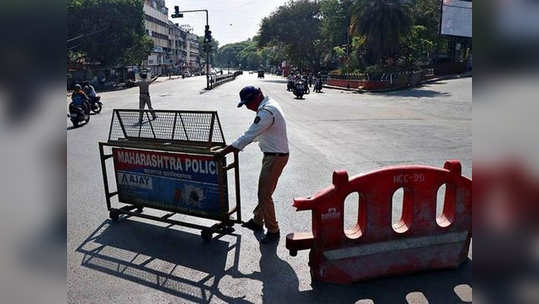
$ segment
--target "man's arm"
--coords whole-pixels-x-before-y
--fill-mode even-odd
[[[157,80],[160,76],[161,75],[157,75],[156,77],[152,79],[150,83],[152,83]]]
[[[273,116],[266,111],[260,111],[251,125],[248,130],[233,143],[224,149],[219,152],[220,155],[225,155],[231,152],[235,151],[239,151],[249,144],[258,136],[263,133],[266,129],[272,125],[273,121]]]

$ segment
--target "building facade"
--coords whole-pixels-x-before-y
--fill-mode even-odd
[[[167,65],[170,65],[170,57],[169,53],[171,45],[170,46],[169,31],[168,9],[165,5],[165,0],[145,0],[144,7],[144,20],[146,32],[151,38],[154,44],[154,48],[148,58],[143,64],[143,68],[150,70],[153,75],[164,73]]]
[[[142,68],[151,71],[152,75],[171,73],[177,74],[185,71],[196,72],[200,71],[200,65],[198,37],[168,19],[168,9],[165,4],[165,0],[145,0],[144,7],[144,20],[146,32],[151,38],[154,44],[152,52],[144,62]]]
[[[187,51],[186,49],[187,57],[187,65],[190,70],[190,72],[194,73],[195,72],[200,72],[200,52],[199,47],[198,36],[192,33],[188,32],[187,35]]]
[[[173,22],[169,21],[169,39],[171,43],[172,71],[174,73],[182,73],[186,69],[187,63],[187,53],[186,49],[187,41],[187,33],[180,28],[178,24],[174,24]]]

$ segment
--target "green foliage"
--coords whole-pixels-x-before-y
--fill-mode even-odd
[[[406,64],[411,65],[421,65],[427,63],[429,56],[433,49],[434,43],[427,39],[428,35],[427,28],[421,25],[416,25],[411,28],[410,34],[404,38],[402,42],[403,46],[402,47]]]
[[[210,63],[215,66],[218,51],[219,43],[218,41],[212,38],[211,42],[210,43],[211,48],[210,55]],[[200,36],[198,37],[198,41],[200,48],[200,56],[204,58],[206,58],[206,53],[204,49],[203,50],[204,42],[204,36]]]
[[[73,40],[67,44],[72,52],[84,53],[87,61],[100,63],[105,66],[114,66],[120,64],[140,64],[149,54],[153,46],[151,39],[145,35],[143,6],[144,0],[67,0],[67,24],[68,38]]]
[[[284,50],[288,59],[298,67],[308,67],[314,70],[319,70],[321,60],[325,46],[321,36],[321,26],[320,3],[306,0],[291,1],[281,6],[274,12],[270,16],[263,19],[259,31],[258,47],[271,46],[278,46]]]
[[[412,22],[409,7],[399,0],[366,0],[359,1],[354,4],[350,27],[350,33],[365,37],[366,57],[368,63],[377,63],[382,62],[384,58],[393,57],[399,54],[400,41],[402,37],[409,33]]]
[[[225,68],[229,66],[239,68],[254,70],[263,67],[267,64],[275,66],[280,64],[285,58],[283,50],[276,46],[258,48],[258,37],[255,36],[254,39],[250,39],[245,41],[225,45],[218,50],[216,60],[216,65]]]

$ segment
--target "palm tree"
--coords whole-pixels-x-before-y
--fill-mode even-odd
[[[359,35],[365,37],[365,45],[367,49],[367,58],[370,63],[381,63],[384,58],[395,56],[399,51],[399,45],[400,37],[406,35],[410,30],[412,22],[408,5],[401,0],[357,0],[352,9],[349,31],[349,35]]]

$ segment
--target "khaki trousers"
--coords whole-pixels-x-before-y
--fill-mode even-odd
[[[279,231],[278,223],[276,219],[274,204],[272,197],[272,195],[276,188],[280,176],[288,161],[289,156],[276,156],[264,155],[258,185],[258,204],[254,210],[254,221],[259,224],[263,225],[264,222],[269,232],[275,232]]]
[[[139,108],[140,110],[144,110],[146,104],[151,113],[153,118],[155,119],[156,116],[151,104],[151,100],[149,95],[144,94],[140,94],[139,97]],[[143,112],[140,112],[139,117],[139,123],[142,123],[143,117]]]

